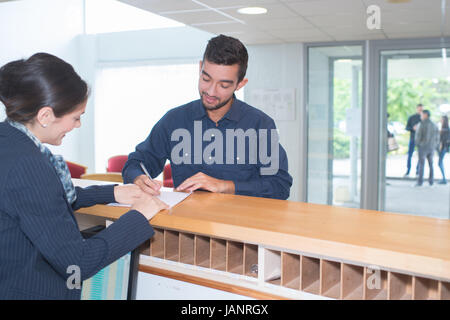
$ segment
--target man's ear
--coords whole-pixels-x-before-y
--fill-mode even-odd
[[[56,117],[55,116],[52,108],[48,106],[44,106],[39,110],[37,115],[36,118],[38,122],[41,126],[45,128],[46,127],[54,121]]]
[[[239,90],[243,87],[248,83],[248,80],[249,79],[245,78],[239,82],[235,91]]]

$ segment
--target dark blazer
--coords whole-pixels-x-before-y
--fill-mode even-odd
[[[114,202],[113,185],[84,188],[76,188],[78,198],[72,206],[68,203],[63,187],[54,168],[48,160],[25,134],[5,122],[0,122],[0,299],[80,299],[81,289],[69,289],[67,281],[73,279],[73,271],[69,266],[79,266],[81,273],[81,281],[91,277],[103,268],[138,246],[153,235],[154,231],[144,216],[136,211],[130,210],[108,228],[87,240],[81,236],[73,211],[79,208],[102,203]]]

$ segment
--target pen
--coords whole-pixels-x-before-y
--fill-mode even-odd
[[[140,165],[142,169],[145,174],[150,180],[150,181],[154,181],[153,180],[145,167],[143,163],[144,162],[140,162]]]

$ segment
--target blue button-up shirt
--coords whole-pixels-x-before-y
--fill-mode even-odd
[[[255,196],[280,199],[288,199],[293,178],[288,174],[288,162],[285,150],[278,142],[275,123],[271,118],[261,111],[235,98],[230,109],[221,120],[216,123],[209,118],[201,101],[197,100],[168,111],[154,126],[146,140],[136,146],[136,150],[130,154],[122,172],[125,183],[132,183],[136,177],[143,174],[140,164],[142,161],[152,177],[158,176],[162,171],[167,159],[171,161],[172,176],[175,188],[185,180],[199,172],[218,179],[233,181],[235,185],[235,193],[239,195]],[[278,147],[278,152],[272,152],[272,145]],[[248,136],[242,140],[238,138],[239,133],[243,137]]]

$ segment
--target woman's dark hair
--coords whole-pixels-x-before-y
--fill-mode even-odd
[[[206,60],[212,63],[220,65],[228,65],[226,66],[237,64],[239,65],[238,82],[242,81],[244,78],[246,73],[248,61],[248,55],[247,51],[245,47],[238,39],[230,37],[224,35],[220,35],[209,40],[208,44],[204,53],[203,60],[204,62]]]
[[[26,123],[32,120],[37,114],[40,109],[45,106],[51,107],[56,117],[61,117],[75,110],[78,105],[86,100],[89,94],[88,86],[85,81],[81,79],[72,66],[61,59],[50,54],[44,53],[38,53],[25,60],[24,59],[13,61],[0,68],[0,101],[5,105],[7,117],[17,122]]]
[[[442,129],[449,128],[449,125],[448,116],[444,115],[442,117],[443,121],[442,125]]]

